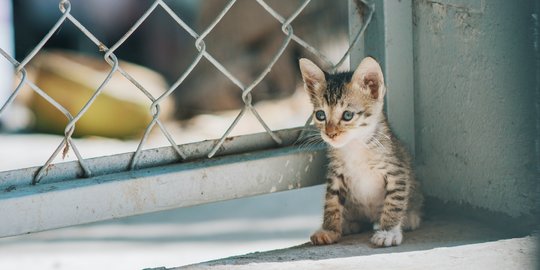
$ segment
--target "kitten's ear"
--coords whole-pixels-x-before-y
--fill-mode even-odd
[[[304,82],[305,88],[310,94],[315,95],[325,87],[326,82],[324,72],[316,65],[311,61],[305,58],[301,58],[299,61],[299,64],[302,76]]]
[[[355,88],[359,88],[374,99],[378,99],[383,100],[386,90],[384,82],[384,77],[380,66],[378,62],[374,59],[370,57],[365,57],[361,62],[353,74],[351,81],[355,86]]]

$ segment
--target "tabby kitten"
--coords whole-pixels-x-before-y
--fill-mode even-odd
[[[420,223],[423,198],[413,174],[409,155],[391,131],[383,110],[384,97],[386,90],[382,71],[378,63],[372,58],[368,57],[363,60],[355,71],[332,74],[326,73],[309,60],[304,58],[299,60],[304,86],[309,94],[314,107],[314,121],[323,140],[329,144],[329,160],[323,222],[322,227],[311,236],[312,243],[316,245],[332,244],[338,241],[342,235],[358,233],[372,224],[375,232],[370,241],[377,246],[389,246],[402,244],[402,229],[409,230],[416,229]]]

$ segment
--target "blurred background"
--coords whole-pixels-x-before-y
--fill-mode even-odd
[[[280,193],[151,214],[21,236],[0,239],[0,269],[94,269],[98,268],[139,269],[146,267],[176,266],[256,251],[275,249],[305,243],[311,232],[319,226],[322,204],[323,188],[315,187],[284,193]],[[204,57],[190,74],[161,105],[160,117],[178,144],[220,138],[244,105],[241,90]],[[28,78],[73,115],[78,113],[111,69],[94,43],[70,22],[64,22],[26,66]],[[115,52],[122,67],[156,98],[177,81],[198,55],[194,38],[178,24],[159,6]],[[96,101],[78,122],[73,137],[84,158],[88,158],[135,151],[143,133],[152,118],[149,99],[133,84],[116,72]],[[204,40],[207,51],[245,85],[249,85],[266,67],[285,39],[279,22],[253,0],[239,0]],[[0,171],[4,171],[43,165],[63,137],[67,120],[65,115],[25,84],[15,99],[0,115]],[[292,41],[270,72],[252,91],[253,103],[269,127],[274,130],[304,125],[311,112],[309,101],[301,86],[297,61],[299,57],[317,58]],[[29,55],[62,15],[58,0],[0,0],[0,47],[19,62]],[[317,1],[311,2],[293,23],[294,32],[334,62],[339,60],[348,47],[347,1]],[[112,47],[152,5],[153,1],[126,0],[114,1],[97,0],[93,1],[73,0],[71,4],[71,14],[108,48]],[[228,2],[223,0],[165,1],[186,24],[200,34],[206,29]],[[4,104],[21,80],[10,62],[0,56],[0,105]],[[246,134],[265,131],[249,112],[233,131],[232,135]],[[286,19],[303,1],[273,1],[266,2]],[[153,129],[145,148],[171,145],[158,130]],[[54,163],[77,159],[70,151],[66,156],[56,158]],[[342,66],[349,67],[347,59]]]
[[[206,50],[244,84],[249,84],[262,72],[279,48],[285,37],[281,29],[281,24],[257,3],[252,1],[239,1],[205,39]],[[194,38],[184,30],[162,9],[158,8],[145,21],[114,53],[122,60],[144,67],[141,84],[157,92],[174,83],[193,61],[197,54]],[[196,115],[240,108],[243,104],[238,88],[208,61],[204,59],[173,93],[174,101],[167,112],[175,119],[186,119]],[[103,73],[108,67],[97,48],[80,30],[69,22],[63,24],[32,62],[38,82],[67,78],[56,78],[73,69],[74,62],[83,68],[87,77],[92,70]],[[295,34],[303,38],[331,59],[339,59],[348,46],[347,1],[332,3],[322,1],[312,1],[293,23]],[[121,38],[135,22],[151,5],[152,1],[135,1],[123,0],[112,3],[108,1],[73,1],[71,14],[101,41],[109,47]],[[17,59],[22,59],[29,54],[60,17],[57,1],[48,0],[40,1],[25,0],[13,2],[14,53]],[[302,56],[315,58],[295,43],[291,42],[270,73],[253,91],[253,102],[289,98],[296,90],[299,80],[297,59]],[[227,2],[218,0],[198,1],[165,1],[183,21],[200,34],[221,11]],[[301,1],[285,2],[269,0],[268,4],[286,18],[301,5]],[[48,123],[44,124],[34,116],[33,122],[27,128],[34,131],[51,131]],[[72,83],[82,84],[90,88],[100,81],[88,82],[77,81]],[[126,80],[118,83],[126,83],[121,87],[130,87]],[[130,95],[141,91],[134,90],[127,91]]]
[[[167,99],[160,103],[160,119],[167,122],[167,127],[178,144],[218,138],[222,135],[244,105],[241,89],[204,58]],[[103,55],[85,34],[70,22],[64,22],[26,67],[28,78],[73,115],[78,113],[112,68],[103,60]],[[194,38],[177,24],[165,10],[158,7],[142,24],[115,52],[123,68],[156,98],[162,94],[181,77],[197,56]],[[285,39],[280,23],[255,1],[238,1],[205,39],[206,50],[243,84],[248,85],[257,78],[266,67]],[[108,138],[119,139],[130,149],[143,133],[152,118],[150,99],[132,83],[116,72],[93,104],[77,123],[74,138]],[[304,125],[311,109],[308,99],[301,89],[297,59],[307,56],[317,62],[317,58],[292,41],[270,72],[252,91],[252,99],[265,122],[274,130]],[[62,15],[55,0],[4,1],[2,48],[19,61],[26,58]],[[330,60],[337,62],[348,48],[347,0],[331,3],[325,1],[312,1],[293,22],[294,33],[312,45]],[[99,1],[71,1],[71,14],[107,47],[113,46],[154,2],[122,0],[113,2]],[[39,133],[63,135],[67,120],[65,115],[25,84],[13,104],[6,107],[0,118],[2,132],[23,135]],[[199,33],[205,30],[226,5],[227,1],[214,0],[200,1],[165,1],[186,24]],[[265,131],[251,114],[247,114],[233,131],[233,135]],[[20,81],[19,77],[2,76],[2,86],[0,90],[0,103],[4,103]],[[283,16],[288,17],[302,2],[267,1],[269,5]],[[163,136],[154,131],[147,147],[170,145]],[[9,74],[14,66],[2,59],[3,74]],[[1,169],[8,169],[7,163],[16,162],[11,158],[2,161]],[[348,68],[348,58],[341,67]]]

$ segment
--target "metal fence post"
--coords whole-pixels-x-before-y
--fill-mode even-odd
[[[371,56],[376,58],[380,63],[384,73],[387,87],[386,108],[390,124],[398,137],[402,140],[413,155],[415,147],[414,110],[413,52],[412,25],[412,0],[393,1],[373,0],[369,3],[375,6],[375,12],[364,37],[351,52],[351,68],[355,68],[364,56]],[[350,33],[353,33],[362,26],[362,16],[366,16],[360,2],[356,0],[349,0],[349,17]]]

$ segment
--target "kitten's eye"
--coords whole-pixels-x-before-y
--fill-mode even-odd
[[[315,116],[318,121],[324,121],[326,118],[325,112],[321,110],[319,110],[315,112]]]
[[[353,116],[354,118],[354,113],[350,111],[344,111],[342,117],[342,118],[344,121],[348,121],[352,120]]]

